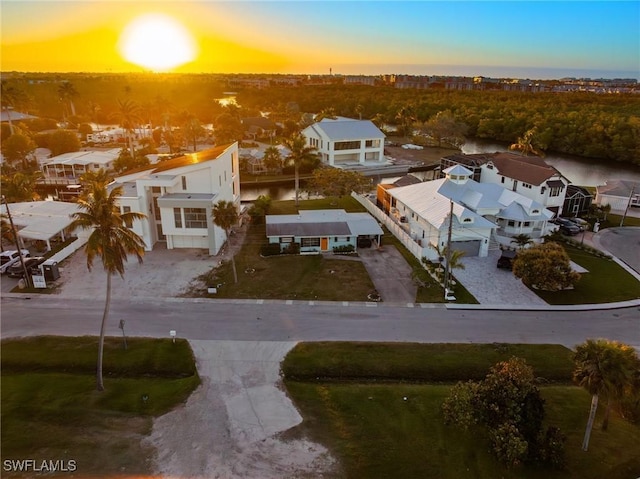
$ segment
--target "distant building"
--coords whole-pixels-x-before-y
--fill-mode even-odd
[[[607,180],[604,185],[600,185],[596,187],[596,196],[595,203],[601,206],[610,205],[612,210],[623,211],[629,206],[640,206],[640,182],[629,180]]]
[[[301,133],[306,139],[308,145],[317,149],[323,163],[332,166],[363,164],[367,162],[377,162],[381,163],[385,162],[384,151],[384,133],[369,120],[356,120],[348,118],[340,117],[336,119],[324,119],[305,128]]]

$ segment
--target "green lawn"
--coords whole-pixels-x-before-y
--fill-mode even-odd
[[[590,402],[589,394],[569,383],[571,367],[570,351],[564,347],[550,345],[399,345],[364,343],[311,343],[297,345],[283,363],[286,388],[304,417],[303,424],[289,434],[293,436],[307,436],[327,446],[339,461],[341,469],[336,478],[415,478],[419,477],[492,479],[497,478],[528,479],[593,478],[628,479],[640,476],[640,428],[615,416],[606,434],[597,427],[593,432],[588,453],[580,450]],[[508,471],[490,455],[488,443],[480,431],[464,431],[444,424],[440,406],[448,394],[452,381],[476,377],[480,368],[478,363],[487,364],[512,355],[526,357],[538,376],[544,378],[541,392],[546,401],[546,424],[558,426],[567,437],[566,447],[568,468],[563,472],[524,466]],[[415,383],[416,378],[431,378],[431,383]],[[353,365],[347,375],[343,372],[346,362]],[[292,379],[294,373],[309,381]],[[423,373],[416,371],[421,363],[425,365]],[[314,366],[319,378],[313,377]]]
[[[557,292],[546,292],[534,290],[536,294],[549,304],[576,304],[605,303],[631,300],[640,298],[640,283],[624,269],[612,260],[599,257],[571,245],[563,244],[563,246],[573,261],[590,272],[582,274],[574,289]]]
[[[142,446],[140,440],[150,432],[153,417],[166,413],[185,400],[199,384],[192,352],[186,340],[164,340],[129,338],[127,350],[122,349],[122,338],[106,338],[104,360],[104,380],[106,391],[95,391],[95,365],[97,358],[97,338],[40,337],[21,340],[2,340],[1,438],[3,459],[75,460],[80,476],[103,477],[122,474],[149,474],[151,465],[146,461],[152,451]],[[3,470],[3,477],[15,477]]]

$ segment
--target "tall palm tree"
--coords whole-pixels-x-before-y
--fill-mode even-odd
[[[223,229],[224,229],[229,245],[229,249],[231,256],[234,279],[234,283],[238,282],[235,262],[235,258],[230,246],[230,233],[231,229],[236,223],[238,218],[238,214],[236,206],[233,202],[225,200],[221,200],[215,204],[212,211],[213,223]]]
[[[0,83],[0,102],[2,110],[6,111],[7,115],[7,120],[9,124],[10,132],[12,135],[14,132],[14,126],[11,117],[11,112],[14,108],[27,103],[28,99],[24,91],[17,88],[5,80]]]
[[[118,100],[118,108],[114,115],[114,117],[118,123],[125,131],[130,152],[132,158],[135,158],[135,152],[133,144],[132,133],[139,123],[141,116],[141,111],[139,106],[134,101],[127,99],[123,100]]]
[[[613,404],[621,399],[627,389],[636,383],[635,379],[640,368],[640,361],[635,350],[631,347],[621,343],[604,339],[589,339],[584,343],[577,346],[574,356],[575,369],[573,375],[574,381],[588,391],[592,396],[592,402],[582,447],[586,452],[594,422],[600,395],[606,397],[607,405],[601,429],[606,430],[608,426],[610,411]]]
[[[295,202],[296,208],[299,204],[299,169],[302,164],[307,163],[312,163],[317,162],[318,158],[315,147],[307,146],[305,137],[300,133],[298,133],[284,140],[283,143],[290,151],[289,155],[286,157],[286,161],[294,165],[295,183]]]
[[[68,102],[70,107],[70,111],[72,116],[76,116],[75,106],[73,102],[73,98],[79,95],[74,85],[68,81],[64,81],[58,88],[58,93],[62,102]],[[65,108],[66,111],[66,105]]]
[[[71,230],[78,228],[85,230],[92,230],[84,249],[87,256],[87,268],[91,270],[95,257],[99,257],[107,274],[106,300],[101,324],[96,378],[98,391],[104,391],[102,371],[105,328],[109,313],[111,297],[111,277],[117,272],[123,278],[125,263],[129,254],[134,255],[141,264],[145,245],[144,240],[125,225],[146,218],[144,214],[137,212],[121,213],[117,202],[123,191],[121,187],[116,187],[108,191],[106,175],[88,176],[88,180],[84,185],[85,191],[78,200],[79,211],[72,215],[73,220],[70,226]]]

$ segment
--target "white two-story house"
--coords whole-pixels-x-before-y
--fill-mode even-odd
[[[123,194],[118,200],[122,212],[135,211],[145,214],[146,219],[128,226],[144,239],[148,252],[158,242],[165,242],[167,249],[180,248],[203,248],[208,250],[210,255],[216,255],[226,240],[225,231],[213,224],[212,213],[213,206],[221,200],[231,201],[239,206],[240,194],[238,150],[237,142],[189,154],[140,169],[128,172],[116,178],[110,186],[123,186]]]
[[[335,119],[324,119],[305,128],[302,132],[307,141],[307,145],[315,148],[319,154],[324,164],[335,167],[360,165],[373,162],[383,163],[385,159],[384,154],[384,143],[385,135],[369,120],[358,120],[341,117]]]
[[[568,186],[571,182],[555,168],[547,164],[542,158],[530,156],[524,156],[508,152],[488,153],[466,155],[458,154],[443,158],[441,164],[443,171],[447,168],[459,164],[472,171],[473,179],[481,183],[488,183],[497,184],[505,188],[518,193],[542,205],[556,215],[561,217]]]
[[[390,216],[397,218],[398,222],[414,241],[424,247],[428,245],[434,246],[433,250],[425,252],[425,256],[433,260],[437,255],[434,247],[442,249],[448,242],[450,216],[453,211],[453,223],[451,227],[451,249],[463,251],[469,256],[487,256],[491,242],[513,249],[512,238],[520,234],[526,234],[534,241],[539,241],[553,228],[547,221],[553,217],[553,213],[538,203],[518,193],[490,183],[479,183],[472,179],[473,172],[460,165],[456,165],[445,170],[445,178],[386,190],[391,199]]]

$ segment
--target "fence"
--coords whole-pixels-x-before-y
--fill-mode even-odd
[[[381,210],[367,197],[352,192],[351,196],[366,208],[368,212],[374,216],[379,222],[383,223],[388,230],[406,247],[408,251],[420,261],[425,257],[431,261],[437,261],[438,255],[434,248],[429,246],[424,247],[414,240],[410,235],[405,232],[403,228]]]

